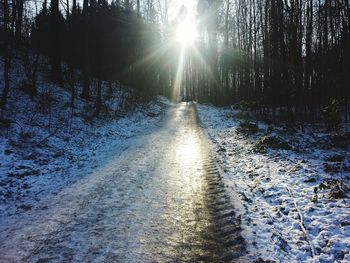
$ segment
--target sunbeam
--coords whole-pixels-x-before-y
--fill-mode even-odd
[[[174,85],[173,84],[172,100],[178,100],[178,99],[180,95],[180,90],[183,78],[184,63],[185,55],[185,49],[183,46],[181,49],[177,67]]]

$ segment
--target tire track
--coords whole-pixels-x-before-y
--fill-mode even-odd
[[[245,262],[244,257],[246,254],[245,242],[241,235],[240,221],[237,217],[233,207],[230,203],[230,199],[225,190],[225,185],[222,180],[219,170],[212,156],[209,156],[206,160],[203,166],[205,173],[205,190],[207,194],[206,199],[206,205],[211,217],[211,224],[208,228],[208,233],[206,233],[207,237],[215,243],[215,248],[212,248],[213,252],[217,254],[220,262],[226,263],[227,262]]]
[[[247,254],[245,242],[241,234],[241,223],[235,212],[234,208],[230,202],[230,198],[226,192],[224,182],[210,148],[208,145],[208,139],[203,130],[200,119],[199,119],[196,106],[192,103],[192,108],[194,112],[195,118],[193,125],[202,139],[204,150],[203,162],[204,188],[205,196],[203,204],[209,215],[209,225],[202,234],[203,235],[202,239],[207,241],[205,249],[209,250],[212,255],[211,258],[195,261],[193,262],[208,262],[212,263],[216,262],[220,263],[237,262],[247,262],[245,257]]]

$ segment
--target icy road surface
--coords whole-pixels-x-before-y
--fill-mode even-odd
[[[240,232],[240,223],[237,219],[217,168],[211,157],[207,139],[198,124],[196,110],[193,104],[182,103],[170,109],[160,125],[149,134],[138,136],[130,142],[128,149],[121,154],[110,158],[106,164],[54,196],[49,197],[36,207],[3,224],[0,228],[0,262],[189,262],[237,262],[244,261],[245,247]]]

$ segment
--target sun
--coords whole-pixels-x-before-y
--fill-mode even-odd
[[[176,39],[181,46],[186,47],[190,45],[193,45],[196,40],[198,36],[198,34],[195,21],[188,19],[185,20],[185,21],[178,24],[176,31]]]

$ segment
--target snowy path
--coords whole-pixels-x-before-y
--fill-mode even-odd
[[[217,262],[244,261],[242,257],[245,253],[243,240],[240,235],[240,224],[235,215],[215,164],[209,153],[207,140],[198,125],[195,107],[190,104],[181,104],[171,109],[160,126],[149,134],[137,137],[130,144],[123,154],[111,158],[104,166],[52,197],[48,197],[42,204],[1,226],[0,231],[0,262]]]

